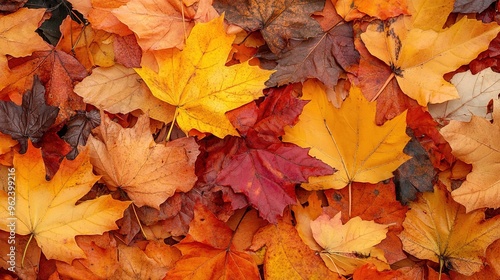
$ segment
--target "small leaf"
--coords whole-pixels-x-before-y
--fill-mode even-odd
[[[39,142],[44,134],[54,122],[60,109],[57,107],[46,105],[45,98],[45,89],[36,75],[35,77],[32,89],[23,95],[22,106],[17,106],[13,101],[0,101],[0,132],[11,135],[14,140],[18,140],[21,146],[20,153],[22,154],[26,152],[29,138],[34,143]]]

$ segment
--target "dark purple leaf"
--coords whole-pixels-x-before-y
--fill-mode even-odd
[[[0,131],[5,134],[9,135],[20,143],[20,154],[26,153],[28,138],[34,143],[39,142],[44,134],[54,122],[59,112],[59,108],[47,105],[45,101],[45,89],[37,76],[35,76],[33,86],[31,91],[27,91],[23,96],[21,107],[10,101],[0,101]]]

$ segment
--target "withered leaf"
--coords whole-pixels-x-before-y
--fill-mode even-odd
[[[454,4],[454,7],[453,12],[456,13],[480,13],[482,12],[492,4],[496,0],[456,0]]]
[[[243,0],[216,0],[213,5],[219,13],[225,12],[225,17],[229,22],[237,25],[248,31],[253,31],[260,30],[265,40],[269,46],[272,52],[278,54],[286,47],[290,39],[302,40],[319,35],[323,32],[318,22],[311,17],[312,14],[322,10],[324,5],[325,0],[299,0],[295,1],[279,0],[268,1],[264,0],[249,1]]]
[[[413,138],[408,143],[404,149],[404,153],[412,157],[411,159],[401,165],[395,172],[395,181],[397,188],[397,195],[398,199],[402,204],[406,204],[411,201],[415,200],[417,192],[432,192],[437,173],[434,169],[428,153],[422,146],[415,137],[411,128],[407,128],[407,134]]]
[[[43,135],[54,122],[59,112],[59,108],[47,105],[45,101],[45,89],[37,76],[35,76],[32,90],[25,93],[22,100],[22,104],[20,107],[11,101],[0,101],[0,132],[10,135],[13,139],[18,141],[21,145],[20,152],[23,155],[26,151],[28,138],[34,143],[39,142]]]
[[[100,125],[101,120],[100,118],[100,114],[98,110],[93,110],[89,112],[81,111],[77,111],[77,114],[71,117],[71,118],[66,125],[66,131],[62,137],[73,149],[66,157],[72,161],[78,154],[78,145],[86,145],[87,141],[92,129]]]
[[[277,61],[276,72],[272,74],[266,85],[271,86],[278,86],[295,82],[302,82],[309,78],[316,78],[323,82],[327,87],[333,87],[337,82],[340,73],[343,69],[350,72],[359,62],[359,53],[354,49],[353,34],[353,29],[351,24],[341,24],[318,36],[302,41],[291,41],[291,48],[283,53]]]

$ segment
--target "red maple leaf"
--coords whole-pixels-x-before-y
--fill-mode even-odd
[[[309,176],[319,176],[332,174],[335,170],[319,160],[308,155],[308,150],[291,143],[282,143],[279,138],[284,134],[283,127],[294,124],[307,101],[302,101],[294,96],[293,85],[280,89],[272,89],[264,101],[258,105],[251,103],[230,113],[228,117],[240,133],[241,137],[228,136],[221,140],[214,137],[204,141],[207,153],[205,161],[205,172],[203,176],[207,183],[229,186],[237,193],[243,193],[254,207],[258,209],[261,216],[271,222],[275,222],[287,205],[295,203],[296,199],[294,188],[296,184],[307,182]]]

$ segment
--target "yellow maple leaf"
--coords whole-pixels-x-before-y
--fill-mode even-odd
[[[272,71],[263,70],[258,67],[252,67],[246,62],[228,67],[224,66],[235,36],[226,34],[223,25],[223,16],[206,23],[197,24],[193,29],[182,52],[176,49],[169,50],[165,56],[159,59],[159,73],[147,68],[136,69],[137,73],[141,76],[156,97],[176,107],[175,120],[182,130],[186,133],[193,128],[202,132],[209,132],[221,138],[227,135],[239,135],[225,115],[225,112],[239,107],[263,95],[262,90]]]
[[[327,268],[315,252],[309,248],[301,239],[298,233],[292,225],[287,223],[285,218],[280,218],[276,224],[271,224],[261,228],[254,236],[250,250],[258,250],[265,247],[264,273],[265,279],[339,279],[345,279]]]
[[[376,104],[368,102],[357,87],[351,87],[350,96],[345,100],[340,109],[336,109],[328,100],[325,92],[318,82],[310,80],[304,83],[302,99],[312,100],[305,106],[297,124],[291,128],[287,127],[283,140],[294,143],[302,147],[311,147],[309,154],[339,170],[333,175],[309,178],[309,184],[302,184],[307,189],[341,189],[351,182],[361,182],[376,183],[392,177],[392,172],[411,157],[402,152],[410,137],[406,135],[406,112],[387,122],[382,126],[377,126],[375,122]]]
[[[88,150],[84,149],[74,161],[63,160],[58,171],[50,181],[45,180],[45,168],[40,150],[35,149],[29,141],[27,152],[22,155],[18,154],[14,155],[15,181],[15,195],[0,190],[0,230],[7,231],[14,229],[17,234],[24,235],[31,234],[48,259],[57,259],[69,263],[76,258],[86,258],[85,254],[75,241],[75,235],[90,235],[101,234],[106,231],[117,229],[115,222],[123,216],[123,212],[131,203],[113,199],[109,194],[93,200],[87,200],[75,206],[76,202],[82,197],[89,192],[93,185],[99,178],[92,173],[92,166],[89,161]],[[9,204],[9,198],[15,197],[15,205]],[[16,220],[12,219],[14,214]],[[9,205],[13,207],[9,209]]]
[[[194,172],[194,163],[199,153],[198,146],[193,138],[182,138],[171,141],[164,145],[155,143],[150,130],[149,119],[146,115],[141,115],[133,128],[124,129],[118,124],[110,120],[107,116],[103,115],[101,125],[98,129],[96,137],[90,136],[89,141],[91,162],[98,174],[102,175],[102,179],[110,189],[122,188],[134,202],[138,206],[147,205],[158,209],[160,204],[173,195],[177,191],[187,192],[193,187],[197,178]]]
[[[175,109],[176,108],[154,97],[149,89],[134,70],[117,64],[110,67],[100,67],[93,69],[92,74],[75,86],[74,91],[83,98],[85,103],[91,104],[102,110],[112,113],[121,113],[125,114],[137,109],[140,109],[152,118],[168,123],[172,121]]]
[[[467,212],[484,207],[496,208],[500,207],[500,200],[498,199],[500,191],[500,101],[494,100],[493,123],[488,120],[477,116],[472,116],[471,122],[452,121],[440,131],[443,136],[449,143],[452,149],[452,153],[461,160],[472,165],[472,172],[467,175],[466,180],[459,188],[452,191],[453,199],[466,207]]]
[[[387,263],[382,250],[374,247],[386,238],[387,229],[387,225],[378,224],[373,221],[365,221],[358,217],[351,218],[344,226],[341,221],[341,211],[331,218],[324,213],[315,220],[310,222],[312,233],[315,240],[324,250],[319,253],[321,257],[329,268],[333,271],[343,275],[347,275],[351,274],[358,268],[368,263],[374,264],[378,270],[390,269]]]
[[[445,267],[465,275],[470,275],[480,270],[483,266],[482,258],[487,248],[491,243],[500,238],[500,215],[485,221],[484,211],[476,210],[466,214],[464,207],[454,201],[443,186],[435,186],[433,193],[423,193],[416,202],[412,202],[403,223],[404,231],[399,235],[403,245],[403,249],[417,258],[430,260],[440,264],[440,268]]]
[[[370,53],[385,62],[392,69],[393,73],[388,80],[395,78],[404,93],[417,101],[420,105],[425,106],[429,103],[439,103],[459,97],[456,88],[443,78],[444,74],[455,70],[462,65],[468,64],[472,60],[481,52],[487,49],[490,41],[499,33],[500,27],[495,23],[486,24],[474,19],[462,18],[450,27],[445,29],[441,29],[447,16],[443,16],[444,12],[453,7],[453,1],[444,0],[436,1],[413,1],[410,6],[413,17],[402,16],[386,23],[376,22],[369,25],[365,33],[360,36]],[[426,15],[439,15],[434,19]]]

